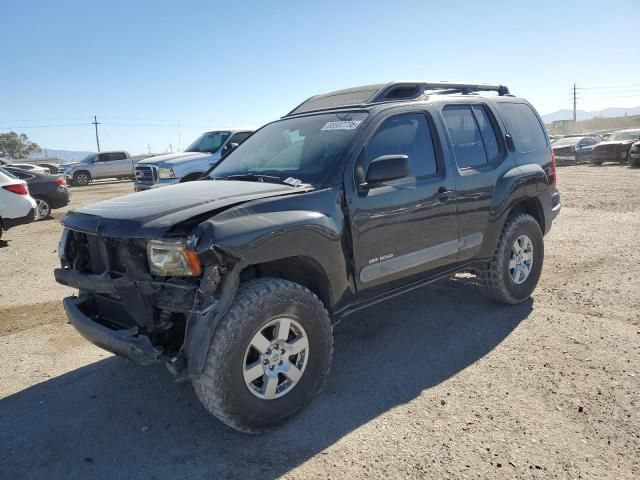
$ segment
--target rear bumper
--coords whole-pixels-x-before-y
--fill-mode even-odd
[[[70,203],[70,191],[66,188],[58,188],[55,192],[50,195],[50,204],[52,209],[56,209],[64,207]]]
[[[30,223],[34,221],[35,217],[35,209],[31,208],[27,214],[23,217],[11,218],[3,218],[2,223],[5,230],[7,230],[16,226]]]
[[[99,347],[142,365],[151,365],[163,361],[162,351],[152,345],[148,337],[138,334],[138,328],[124,329],[114,329],[88,316],[81,310],[82,302],[78,297],[67,297],[62,301],[65,311],[71,325],[87,340]]]

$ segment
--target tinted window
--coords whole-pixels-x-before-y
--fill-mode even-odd
[[[115,161],[116,160],[122,160],[127,159],[126,154],[123,152],[114,152],[109,154],[111,160]]]
[[[486,156],[489,162],[497,160],[500,155],[500,150],[495,130],[490,120],[488,113],[483,106],[475,105],[472,108],[474,115],[481,133]]]
[[[408,156],[411,166],[411,174],[416,177],[434,175],[437,171],[437,165],[431,136],[425,115],[421,114],[409,114],[395,116],[385,120],[380,126],[375,134],[369,142],[366,149],[366,165],[379,156],[396,154]]]
[[[456,161],[460,168],[471,167],[479,167],[487,164],[488,160],[481,132],[475,115],[470,106],[446,106],[442,113],[454,150]]]
[[[238,145],[244,141],[250,134],[251,136],[251,132],[241,132],[236,134],[231,138],[229,142],[232,143],[237,143]]]
[[[507,129],[512,136],[516,150],[521,153],[543,150],[547,148],[546,136],[542,126],[536,115],[530,106],[526,104],[514,103],[497,103],[497,108],[500,114],[507,125]]]
[[[585,140],[584,138],[583,144],[587,146],[595,145],[597,142],[595,139],[591,138],[586,138]]]
[[[106,154],[102,154],[98,155],[98,162],[109,162],[111,159],[109,155],[109,154],[104,153]]]

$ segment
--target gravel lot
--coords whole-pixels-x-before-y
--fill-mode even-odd
[[[189,384],[176,384],[164,367],[141,368],[91,346],[66,324],[60,301],[70,290],[53,282],[62,211],[54,219],[10,230],[0,246],[0,413],[0,479],[37,478],[313,478],[640,478],[640,249],[640,170],[607,164],[603,167],[567,166],[558,171],[564,209],[546,240],[545,269],[532,301],[512,308],[488,303],[475,291],[471,280],[458,279],[443,282],[350,317],[336,328],[334,367],[324,391],[298,418],[271,434],[254,437],[236,433],[211,418],[199,404]],[[71,208],[132,191],[131,183],[116,182],[74,189]]]

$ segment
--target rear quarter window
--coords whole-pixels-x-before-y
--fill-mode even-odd
[[[516,150],[520,153],[525,153],[547,149],[548,147],[545,131],[533,109],[529,105],[522,103],[500,103],[495,104],[497,109],[506,124],[508,132],[511,134]]]

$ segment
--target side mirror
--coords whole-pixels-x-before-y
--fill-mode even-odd
[[[232,151],[236,149],[239,145],[238,143],[227,143],[223,149],[222,156],[223,158],[230,154]]]
[[[385,155],[376,158],[369,164],[366,175],[366,182],[360,186],[366,188],[370,188],[387,181],[403,178],[410,175],[410,163],[408,155]]]

